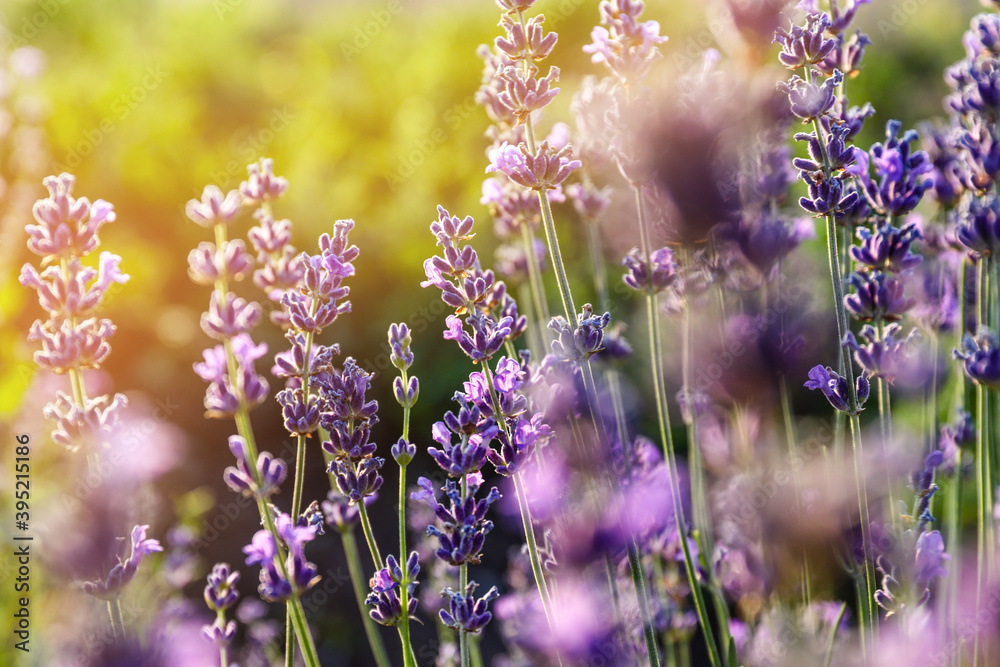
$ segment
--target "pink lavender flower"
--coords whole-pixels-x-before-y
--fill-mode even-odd
[[[103,225],[116,219],[111,204],[100,199],[92,204],[85,198],[76,199],[71,196],[75,178],[68,174],[44,179],[50,197],[36,202],[33,211],[37,225],[27,224],[29,250],[42,256],[41,266],[51,265],[39,272],[29,263],[22,267],[19,282],[36,291],[40,304],[48,313],[48,320],[35,319],[29,331],[28,340],[40,342],[41,348],[34,353],[35,364],[52,372],[78,374],[84,369],[98,368],[110,353],[109,337],[116,331],[112,321],[93,316],[113,285],[123,285],[131,278],[120,270],[121,258],[109,252],[101,252],[97,269],[84,266],[81,259],[99,246],[98,232]],[[119,411],[128,402],[124,396],[90,398],[85,395],[71,397],[60,392],[54,401],[45,408],[44,415],[56,423],[53,439],[74,451],[85,444],[96,445],[106,444],[119,422]]]
[[[227,225],[232,222],[240,211],[243,204],[239,191],[233,190],[224,195],[218,187],[210,184],[204,188],[201,200],[192,199],[187,202],[185,209],[186,216],[197,224],[207,228],[220,224]]]
[[[213,243],[207,242],[201,242],[197,248],[192,250],[188,256],[189,269],[188,271],[190,279],[197,284],[212,286],[220,279],[236,282],[241,281],[249,275],[253,268],[253,259],[246,250],[246,246],[242,240],[235,240],[226,244],[223,251],[219,252]]]
[[[541,60],[547,57],[551,52],[558,39],[558,35],[553,32],[545,33],[542,25],[545,19],[544,15],[538,15],[530,19],[524,24],[508,15],[503,15],[501,25],[507,33],[507,37],[496,37],[495,44],[497,49],[508,56],[513,62],[524,61],[530,62]]]
[[[552,149],[547,142],[542,142],[537,148],[536,154],[530,154],[524,144],[514,147],[505,142],[499,146],[490,150],[489,157],[491,164],[486,169],[486,173],[501,172],[514,182],[526,188],[536,190],[546,190],[554,188],[567,179],[574,170],[583,165],[580,161],[572,158],[571,148],[567,146],[559,150]]]
[[[604,63],[614,75],[623,81],[637,81],[646,75],[652,63],[661,56],[658,45],[668,40],[667,36],[661,36],[659,22],[651,20],[642,23],[639,19],[645,4],[639,0],[603,0],[599,6],[602,26],[595,27],[591,34],[592,43],[583,47],[584,52],[590,54],[593,63]]]
[[[508,109],[519,124],[524,123],[532,113],[545,107],[554,99],[560,89],[554,85],[558,80],[560,73],[559,67],[551,67],[548,74],[542,78],[538,78],[536,74],[514,65],[506,65],[497,70],[496,77],[503,87],[496,95],[497,101]]]
[[[244,204],[248,205],[269,202],[281,197],[289,185],[285,178],[275,176],[273,172],[273,160],[269,158],[263,158],[257,163],[252,164],[247,167],[249,180],[241,182],[239,190],[244,199]]]
[[[90,253],[100,245],[98,233],[105,223],[113,222],[116,218],[112,205],[104,200],[97,200],[91,204],[87,198],[76,199],[71,195],[76,178],[66,172],[57,176],[49,176],[42,181],[50,193],[49,197],[36,202],[32,211],[37,224],[28,224],[25,228],[29,236],[28,246],[31,251],[43,257],[53,257],[46,264],[58,258],[82,257]]]

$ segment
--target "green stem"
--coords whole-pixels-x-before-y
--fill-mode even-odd
[[[463,629],[459,628],[460,653],[461,659],[461,667],[470,667],[469,637],[467,632]],[[468,563],[463,561],[459,568],[459,572],[460,580],[459,584],[460,588],[459,593],[464,596],[468,594]],[[468,495],[468,476],[463,474],[461,485],[461,498],[463,505]]]
[[[353,589],[368,641],[378,667],[390,667],[391,664],[377,627],[370,615],[364,601],[366,597],[364,579],[359,550],[355,537],[350,530],[341,531],[341,535]]]
[[[407,558],[405,512],[406,466],[400,464],[399,487],[399,560],[404,572],[404,581],[400,583],[400,601],[403,612],[399,628],[405,667],[415,667],[415,661],[412,650],[409,628],[408,599],[408,584],[410,583],[409,572],[407,568]]]
[[[357,502],[361,527],[376,571],[382,568],[384,562],[382,558],[376,542],[364,501]]]
[[[687,538],[687,527],[682,508],[682,500],[679,487],[679,475],[663,384],[660,333],[658,321],[655,294],[647,292],[647,304],[651,361],[653,371],[654,391],[661,442],[671,478],[674,512],[684,558],[685,571],[694,602],[697,616],[704,635],[712,667],[722,667],[722,662],[711,626],[708,620],[704,599]]]
[[[541,599],[542,605],[550,630],[554,630],[553,612],[551,599],[538,552],[537,544],[534,532],[533,523],[523,482],[520,473],[515,473],[512,477],[518,502],[527,545],[529,558],[536,585]]]
[[[867,488],[864,476],[861,449],[860,422],[857,414],[851,414],[850,418],[856,487],[858,498],[864,555],[864,603],[859,611],[859,621],[862,637],[868,632],[870,654],[874,654],[877,628],[877,619],[872,608],[875,593],[874,576],[870,554],[871,544],[871,528],[868,507]]]
[[[534,251],[534,235],[528,223],[524,221],[521,225],[522,241],[527,262],[531,298],[530,303],[534,316],[534,325],[539,338],[537,343],[542,344],[546,337],[544,330],[550,317],[549,311],[541,276],[541,269],[536,255]],[[543,351],[539,348],[532,350],[535,354],[539,354]]]
[[[830,630],[823,667],[829,667],[831,663],[835,647],[835,643],[839,628],[846,610],[847,604],[843,602],[840,610]]]
[[[117,597],[107,602],[113,637],[117,640],[123,640],[126,636],[126,631],[121,609],[120,603]]]

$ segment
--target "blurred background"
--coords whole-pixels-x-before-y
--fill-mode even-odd
[[[113,202],[119,218],[102,233],[102,248],[121,255],[132,282],[116,290],[104,314],[118,326],[109,363],[87,380],[126,394],[147,419],[139,437],[149,480],[133,509],[144,508],[154,536],[163,540],[172,526],[210,524],[234,497],[221,482],[231,424],[203,419],[203,384],[190,369],[208,342],[198,324],[209,293],[187,279],[187,252],[210,235],[184,217],[184,204],[210,182],[225,190],[239,186],[247,164],[268,156],[291,185],[274,212],[293,221],[296,247],[315,253],[317,237],[343,217],[357,221],[351,239],[362,251],[350,283],[353,310],[325,335],[376,375],[374,391],[384,409],[373,437],[386,446],[399,436],[399,414],[392,400],[385,331],[391,322],[407,321],[414,330],[415,372],[421,379],[421,399],[414,413],[415,442],[422,447],[470,367],[467,359],[440,336],[446,312],[435,291],[421,290],[422,262],[436,250],[428,229],[437,205],[482,219],[475,245],[488,262],[495,244],[480,196],[488,120],[473,98],[483,70],[475,49],[498,35],[496,4],[486,0],[287,0],[3,0],[0,4],[0,320],[1,535],[8,531],[13,434],[31,434],[35,499],[48,518],[67,500],[59,480],[75,462],[49,441],[41,409],[61,384],[36,372],[26,331],[41,313],[33,294],[18,285],[17,274],[29,257],[24,231],[33,201],[46,195],[41,177],[67,171],[77,176],[76,195]],[[871,101],[878,113],[856,143],[865,147],[879,138],[886,119],[899,117],[906,127],[941,114],[942,69],[963,56],[961,36],[978,5],[970,0],[879,0],[859,12],[859,25],[873,40],[863,73],[849,86],[853,103]],[[695,68],[705,48],[730,48],[726,2],[648,0],[646,17],[659,20],[669,38],[661,68],[667,73]],[[560,96],[541,126],[567,119],[570,97],[584,75],[601,73],[581,50],[598,19],[597,0],[539,0],[536,6],[561,37],[549,61],[562,69]],[[316,615],[325,665],[370,665],[351,591],[343,582],[329,589],[329,600]],[[89,600],[68,604],[61,580],[38,562],[33,569],[33,652],[25,664],[45,664],[45,642],[54,641],[72,613],[104,613]],[[218,560],[241,563],[240,549],[254,531],[255,513],[245,511],[200,545],[184,591],[197,601],[206,568]],[[502,585],[503,548],[519,528],[500,521],[479,578],[485,586]],[[278,453],[284,448],[279,409],[270,402],[253,414],[261,447]],[[330,535],[311,548],[322,573],[345,572],[339,541]],[[568,256],[582,262],[586,251],[567,208],[556,211]],[[393,538],[392,500],[384,496],[376,507],[376,530],[388,544]],[[326,484],[318,452],[313,451],[305,498],[322,498]],[[13,664],[10,642],[10,613],[0,614],[0,664]],[[264,326],[256,333],[276,351],[285,343],[276,329]],[[1,570],[0,605],[11,604],[10,565]],[[414,645],[433,646],[433,621],[428,618]],[[244,573],[244,591],[252,596],[257,573]],[[499,637],[487,635],[485,653],[498,651]],[[249,219],[236,223],[232,234],[245,235]],[[154,613],[137,601],[138,615]]]

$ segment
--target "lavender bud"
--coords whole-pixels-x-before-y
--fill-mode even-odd
[[[408,442],[402,437],[391,447],[391,453],[393,457],[400,466],[407,466],[413,459],[417,452],[416,445]]]

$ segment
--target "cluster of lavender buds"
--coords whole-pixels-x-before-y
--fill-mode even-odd
[[[304,553],[304,547],[316,537],[319,527],[315,525],[301,525],[295,522],[286,514],[278,514],[274,519],[277,537],[268,530],[259,530],[253,537],[251,543],[243,548],[247,565],[257,564],[261,565],[259,592],[262,598],[269,602],[285,601],[306,592],[320,580],[316,566],[307,560]]]
[[[318,374],[313,380],[326,407],[319,415],[320,423],[329,435],[329,439],[322,442],[322,449],[333,457],[328,470],[335,474],[339,490],[354,503],[363,502],[365,498],[376,494],[383,481],[380,471],[384,463],[384,458],[374,456],[377,448],[375,443],[369,440],[372,427],[378,422],[378,402],[366,398],[372,376],[361,368],[352,358],[347,357],[342,370]]]
[[[39,367],[58,374],[69,374],[73,394],[58,392],[55,400],[45,407],[44,415],[56,424],[52,434],[54,441],[73,451],[84,448],[90,457],[107,444],[120,419],[120,414],[127,401],[125,395],[87,397],[82,371],[100,367],[110,353],[109,339],[116,328],[109,319],[99,317],[96,313],[114,286],[124,284],[131,278],[120,270],[121,257],[105,251],[100,254],[97,268],[86,266],[83,261],[100,246],[99,233],[104,224],[115,221],[113,206],[105,201],[73,197],[74,176],[66,173],[43,180],[50,197],[35,202],[33,213],[36,223],[26,225],[29,249],[41,258],[42,272],[27,262],[21,269],[20,284],[36,291],[41,306],[49,314],[46,320],[35,320],[27,338],[42,345],[33,358]]]
[[[411,618],[416,611],[419,601],[415,593],[419,582],[416,578],[420,570],[417,553],[413,551],[402,567],[393,555],[387,557],[385,567],[376,572],[370,583],[372,591],[364,602],[371,607],[370,615],[379,624],[389,626],[399,625],[404,615]],[[404,585],[407,590],[407,607],[404,613],[400,590]]]
[[[205,625],[202,629],[203,636],[219,650],[221,655],[221,664],[227,664],[227,650],[234,640],[237,628],[236,620],[226,620],[226,611],[235,605],[240,595],[236,587],[241,575],[238,571],[231,571],[228,563],[216,563],[207,578],[207,584],[204,590],[204,597],[208,608],[216,613],[216,618],[211,625]]]

